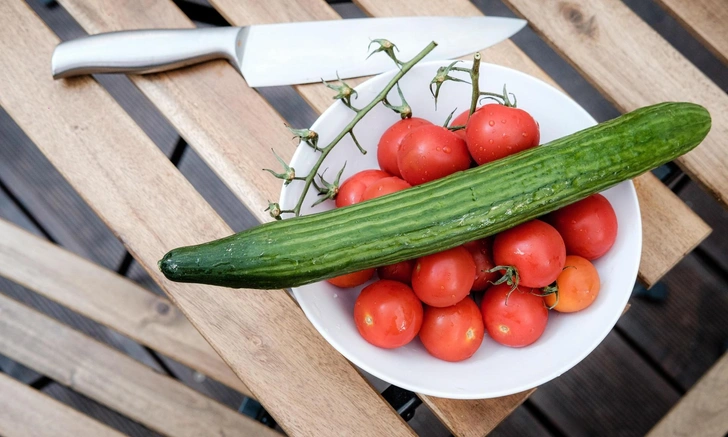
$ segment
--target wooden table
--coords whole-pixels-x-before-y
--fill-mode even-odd
[[[0,104],[113,231],[203,337],[190,330],[183,335],[164,329],[152,335],[138,330],[138,310],[122,302],[111,308],[98,305],[75,309],[136,339],[168,353],[223,382],[259,399],[289,435],[413,435],[412,430],[365,380],[358,371],[321,338],[285,291],[234,290],[165,281],[155,263],[168,248],[197,243],[228,235],[231,230],[115,100],[91,77],[52,81],[49,71],[50,54],[59,40],[23,2],[14,0],[0,4],[1,39]],[[615,105],[623,111],[664,100],[687,100],[704,104],[713,114],[713,130],[703,144],[677,162],[688,174],[724,204],[728,201],[728,153],[720,140],[728,133],[728,97],[621,2],[612,0],[548,3],[510,0],[505,2],[521,15]],[[263,210],[269,200],[278,199],[279,181],[261,176],[260,168],[277,168],[270,147],[288,161],[295,148],[279,114],[225,62],[217,61],[175,72],[130,78],[248,209],[262,222],[271,219]],[[709,234],[710,228],[654,176],[647,174],[636,180],[645,232],[639,278],[650,286]],[[170,0],[60,0],[61,5],[91,34],[122,29],[188,27],[194,26]],[[529,395],[530,391],[502,398],[476,401],[460,401],[419,396],[455,435],[484,435],[492,429]],[[266,1],[215,0],[210,3],[233,25],[340,18],[324,0]],[[358,0],[357,5],[372,16],[435,15],[477,15],[481,12],[467,0],[415,1]],[[694,2],[672,0],[664,4],[717,53],[725,55],[725,20],[692,13],[684,4],[699,3],[710,10],[710,0]],[[37,279],[43,277],[60,278],[68,265],[53,266],[56,250],[40,243],[34,254],[47,261],[45,270],[9,269],[3,273],[40,292],[55,293],[54,298],[63,302],[63,295]],[[506,41],[482,52],[484,61],[506,65],[553,83],[549,77],[512,42]],[[332,103],[329,90],[318,84],[297,86],[296,91],[318,112]],[[6,246],[26,249],[6,259],[7,265],[20,265],[19,258],[35,240],[18,233],[18,240]],[[73,276],[64,276],[68,288],[85,290],[89,300],[97,289]],[[76,270],[102,275],[98,267],[75,259]],[[113,289],[116,279],[104,277],[100,281]]]

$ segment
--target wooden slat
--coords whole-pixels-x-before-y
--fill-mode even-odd
[[[721,436],[728,434],[728,353],[726,353],[670,411],[647,435],[651,437],[686,436],[698,437]]]
[[[723,62],[728,64],[728,4],[723,0],[657,0],[664,8]]]
[[[223,435],[277,436],[275,431],[212,400],[168,377],[160,374],[133,359],[15,301],[0,293],[0,333],[0,353],[33,369],[131,418],[160,433],[179,436]]]
[[[289,434],[300,435],[339,435],[343,429],[355,434],[368,432],[379,435],[412,435],[411,429],[351,365],[320,336],[285,291],[238,290],[167,282],[156,267],[156,262],[168,249],[227,236],[231,230],[122,110],[90,77],[53,82],[47,71],[52,50],[58,41],[22,2],[0,3],[2,57],[13,61],[0,64],[0,103],[64,176],[116,233],[150,274]],[[172,99],[162,108],[187,118],[196,141],[211,131],[199,129],[198,122],[214,130],[216,117],[227,118],[230,127],[255,117],[259,131],[247,132],[254,137],[281,123],[246,86],[228,63],[216,62],[178,72],[146,78],[153,94],[187,97],[201,94],[210,98],[208,107],[200,104],[201,99],[179,108]],[[147,9],[140,3],[88,2],[89,7],[101,6],[101,11],[84,10],[76,16],[81,22],[85,14],[123,21],[133,14],[151,19],[170,18],[172,26],[182,20],[181,27],[192,26],[170,2],[148,2]],[[250,204],[265,198],[270,183],[259,184],[261,159],[251,162],[262,149],[241,151],[248,137],[229,132],[216,132],[217,138],[238,146],[227,150],[248,170]],[[226,107],[225,116],[212,109]]]
[[[713,119],[711,131],[701,145],[676,161],[686,172],[724,205],[728,205],[728,151],[724,145],[728,130],[728,95],[709,79],[619,0],[574,1],[570,2],[533,2],[526,0],[505,0],[516,12],[525,17],[538,32],[597,88],[622,111],[629,111],[647,105],[665,101],[691,101],[705,106],[710,112]]]
[[[128,279],[65,250],[49,242],[0,219],[0,274],[91,319],[123,334],[221,382],[249,396],[249,390],[219,357],[210,346],[171,302],[144,289]]]
[[[95,436],[102,437],[120,437],[124,435],[115,430],[92,419],[36,390],[21,383],[4,374],[0,373],[0,430],[0,435],[8,437],[28,437],[50,435],[61,437]]]
[[[536,390],[532,389],[520,393],[498,398],[483,400],[460,400],[440,398],[429,396],[419,395],[422,400],[442,421],[445,426],[456,436],[469,437],[482,436],[487,434],[491,431],[502,421],[507,417]]]

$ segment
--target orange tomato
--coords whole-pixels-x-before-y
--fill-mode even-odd
[[[587,307],[593,303],[600,291],[600,281],[598,273],[596,269],[592,263],[583,257],[572,255],[566,257],[565,267],[559,275],[556,281],[557,291],[544,297],[544,300],[547,306],[557,311],[566,313],[579,311]]]

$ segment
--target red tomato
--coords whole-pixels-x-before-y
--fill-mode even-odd
[[[478,109],[469,119],[466,129],[466,139],[469,152],[479,165],[496,160],[538,145],[540,140],[540,134],[538,125],[531,115],[524,110],[497,104],[487,104]]]
[[[391,177],[391,175],[381,170],[365,170],[355,174],[342,183],[335,200],[336,207],[342,207],[361,202],[364,191],[374,182],[383,178]]]
[[[380,267],[376,270],[380,279],[386,279],[395,280],[406,284],[410,284],[413,270],[415,265],[415,260],[407,260],[394,264]]]
[[[327,282],[331,283],[331,284],[341,288],[349,288],[358,286],[366,282],[371,279],[375,271],[376,270],[372,268],[343,275],[328,279]]]
[[[398,177],[393,176],[381,179],[371,184],[364,192],[361,201],[366,201],[412,187],[411,185]]]
[[[476,269],[475,280],[472,287],[472,291],[482,291],[488,288],[500,276],[498,272],[487,272],[491,269],[496,266],[492,257],[492,240],[487,238],[466,243],[463,245],[470,253],[476,265]]]
[[[410,342],[418,333],[422,324],[423,316],[423,308],[421,303],[410,287],[397,281],[385,280],[379,280],[364,288],[356,301],[354,311],[354,317],[357,328],[364,339],[373,345],[384,348],[394,348],[402,346]]]
[[[456,117],[450,122],[449,126],[465,126],[469,118],[469,108]],[[466,133],[465,129],[461,129],[453,132],[454,133],[464,140],[466,140]]]
[[[379,140],[377,152],[377,158],[380,168],[394,176],[401,177],[397,161],[397,153],[403,138],[414,129],[426,125],[433,124],[426,120],[415,117],[399,120],[387,129]]]
[[[485,292],[481,305],[481,310],[486,330],[493,340],[504,345],[514,347],[521,347],[529,345],[536,341],[544,332],[548,319],[548,310],[544,304],[543,298],[534,294],[532,288],[519,287],[511,292],[512,287],[504,283],[491,287]]]
[[[471,298],[467,297],[456,304],[445,308],[426,307],[420,334],[420,339],[428,352],[435,357],[443,360],[452,362],[465,360],[473,355],[482,343],[484,336],[484,326],[482,317],[477,305]]]
[[[520,277],[519,284],[525,287],[540,288],[544,287],[555,281],[565,264],[566,252],[563,239],[555,228],[541,220],[532,220],[498,234],[495,238],[493,248],[493,254],[495,263],[500,266],[512,266],[516,268]]]
[[[613,245],[616,239],[618,226],[615,212],[608,200],[600,194],[595,194],[591,196],[553,212],[547,216],[546,220],[556,228],[564,239],[567,253],[581,256],[591,261],[604,255]]]
[[[435,307],[444,307],[453,305],[460,301],[469,294],[474,281],[476,265],[468,250],[459,246],[448,250],[419,258],[416,263],[412,278],[412,287],[417,296],[426,304]]]
[[[426,125],[412,131],[403,139],[397,156],[399,169],[403,179],[413,185],[417,185],[447,176],[458,171],[467,170],[470,166],[471,158],[464,140],[443,127],[434,125]]]
[[[596,269],[591,262],[586,259],[579,256],[570,255],[566,257],[566,265],[556,280],[557,291],[544,297],[544,301],[547,306],[560,312],[574,312],[582,310],[592,304],[598,295],[600,288],[600,281],[598,273]]]

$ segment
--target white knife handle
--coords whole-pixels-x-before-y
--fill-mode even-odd
[[[55,49],[51,59],[53,79],[63,78],[77,75],[99,73],[148,73],[169,70],[217,58],[236,59],[236,40],[242,29],[235,27],[219,27],[221,28],[136,30],[103,33],[61,43]]]

